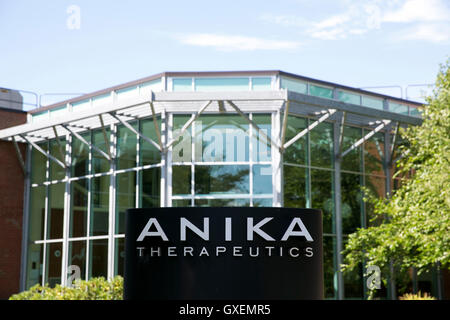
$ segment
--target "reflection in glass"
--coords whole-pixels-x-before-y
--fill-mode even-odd
[[[150,207],[160,207],[160,197],[161,175],[161,168],[157,167],[157,168],[146,169],[139,172],[140,176],[140,192],[141,190],[140,199],[141,207],[145,208]]]
[[[96,277],[107,277],[108,247],[108,239],[102,239],[100,240],[93,240],[89,241],[89,278]]]
[[[45,185],[40,187],[35,187],[31,188],[31,202],[29,208],[30,212],[29,223],[29,241],[44,240],[44,227],[45,211],[46,189]]]
[[[35,148],[32,149],[31,160],[31,182],[32,184],[37,183],[41,183],[45,181],[46,179],[46,167],[47,157],[40,152]],[[48,144],[49,143],[46,142],[42,143],[38,143],[38,144],[43,150],[47,151],[48,149]]]
[[[43,244],[39,244],[31,243],[28,247],[28,252],[27,265],[26,288],[27,290],[31,287],[36,284],[42,284],[43,269]]]
[[[191,200],[189,199],[175,199],[177,200],[172,200],[172,207],[191,207]]]
[[[250,205],[250,200],[248,199],[196,199],[195,202],[195,206],[204,207],[249,207]]]
[[[264,134],[269,138],[271,138],[271,115],[253,114],[252,120],[261,130],[264,133],[262,134],[254,128],[252,128],[253,132],[252,143],[253,156],[252,154],[253,161],[259,162],[264,161],[271,161],[271,145],[270,140],[265,137]]]
[[[224,162],[249,161],[249,143],[248,134],[249,126],[246,120],[238,115],[202,115],[195,123],[195,160],[199,162]]]
[[[121,125],[122,126],[118,126],[117,133],[117,169],[124,169],[134,167],[136,166],[137,140],[137,135],[125,126]],[[138,126],[136,122],[130,124],[134,129],[138,130]]]
[[[307,163],[307,135],[305,135],[287,148],[284,153],[283,157],[285,163],[290,163],[306,165]],[[302,118],[295,116],[289,115],[286,130],[285,142],[287,142],[307,127],[307,119]]]
[[[323,236],[323,255],[324,277],[324,283],[325,293],[324,291],[325,298],[336,298],[335,293],[337,288],[335,286],[335,268],[336,262],[335,258],[336,246],[336,238],[332,236]]]
[[[120,233],[120,234],[125,232],[125,210],[136,207],[136,171],[131,171],[116,175],[116,216],[115,225],[116,233]]]
[[[81,269],[80,270],[80,275],[81,279],[85,279],[86,257],[86,241],[69,241],[68,267],[72,266],[76,266]],[[74,274],[73,270],[72,272],[67,275],[69,276]]]
[[[50,154],[54,157],[56,158],[63,163],[65,163],[65,139],[60,138],[58,143],[56,139],[50,141]],[[65,168],[60,166],[59,164],[54,161],[50,160],[50,180],[60,180],[64,179],[65,175]]]
[[[331,234],[334,233],[334,217],[333,213],[334,209],[334,203],[332,189],[332,171],[311,169],[311,199],[312,203],[311,207],[317,209],[321,209],[323,216],[323,233],[327,233]]]
[[[89,146],[84,143],[79,139],[73,135],[72,140],[72,176],[75,177],[85,176],[85,175],[89,174]],[[90,132],[87,132],[80,135],[89,143],[91,139],[90,136]]]
[[[140,138],[140,159],[141,165],[158,164],[161,160],[161,154],[159,150],[155,146],[144,139]],[[149,138],[158,143],[158,139],[155,128],[154,124],[153,119],[146,119],[141,121],[141,131],[143,135]],[[161,132],[161,122],[158,116],[157,121],[159,129],[159,132]]]
[[[312,166],[331,168],[332,167],[333,151],[333,127],[331,123],[323,122],[310,131],[310,162]],[[309,120],[311,125],[314,120]]]
[[[182,195],[191,194],[191,166],[173,166],[172,169],[172,194],[175,195]]]
[[[47,218],[47,239],[59,239],[63,238],[63,231],[64,209],[64,203],[65,183],[59,183],[57,184],[51,184],[49,187],[49,210]]]
[[[284,206],[286,207],[303,208],[307,207],[306,205],[308,197],[307,169],[300,167],[284,165],[283,170],[284,194]]]
[[[257,199],[253,199],[253,207],[271,207],[273,206],[273,202],[272,198],[267,198],[269,199],[263,198],[259,198]]]
[[[47,248],[46,249],[46,266],[45,279],[45,283],[48,283],[50,287],[54,287],[57,284],[61,283],[61,274],[62,252],[62,245],[61,241],[56,243],[50,243],[46,244]]]
[[[107,142],[105,141],[105,137],[102,130],[96,130],[92,132],[92,136],[93,144],[98,148],[107,154],[109,154],[108,148],[110,141],[110,129],[105,127],[106,136]],[[102,155],[98,152],[92,149],[92,168],[94,173],[106,172],[110,170],[110,162]]]
[[[96,177],[91,180],[92,186],[92,191],[91,196],[92,198],[90,218],[90,236],[104,235],[108,233],[108,223],[109,201],[109,196],[110,176],[102,176],[100,177]]]
[[[378,132],[368,140],[364,144],[364,157],[365,173],[368,174],[380,175],[384,175],[383,165],[384,145],[384,133]],[[364,130],[364,134],[370,133],[366,130]]]
[[[89,181],[86,179],[79,179],[71,182],[71,199],[70,222],[70,237],[81,237],[86,236],[87,226],[87,218],[88,196],[88,185]]]
[[[249,166],[245,165],[223,165],[219,166],[196,166],[195,177],[195,194],[223,194],[236,193],[240,194],[245,193],[249,193]]]
[[[123,238],[117,238],[113,241],[115,242],[115,248],[114,252],[115,254],[114,273],[115,277],[117,275],[124,276],[124,271],[125,243],[125,239]]]
[[[253,194],[272,194],[272,169],[271,165],[253,165]]]
[[[342,226],[343,234],[349,234],[355,232],[357,228],[362,227],[363,219],[363,199],[362,192],[360,187],[362,183],[362,176],[355,174],[345,173],[341,173],[341,188],[342,192],[341,196],[342,200],[342,204],[341,208],[342,212]]]
[[[350,152],[343,158],[341,166],[341,170],[346,170],[359,172],[362,171],[361,158],[361,153],[362,145],[356,148]],[[357,141],[362,138],[362,129],[360,128],[345,126],[344,129],[344,135],[342,145],[342,151],[344,151],[351,147]]]

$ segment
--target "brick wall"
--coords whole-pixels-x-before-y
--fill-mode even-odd
[[[24,176],[12,142],[0,141],[0,299],[7,299],[10,295],[19,291],[20,268],[22,229],[23,203],[24,183]],[[5,109],[0,109],[0,129],[6,128],[26,122],[26,113]],[[25,160],[26,150],[25,145],[19,144]]]

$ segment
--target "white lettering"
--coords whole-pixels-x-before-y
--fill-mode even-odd
[[[312,237],[311,236],[300,218],[294,218],[285,233],[281,240],[281,241],[285,241],[291,236],[304,236],[307,240],[308,241],[313,241]],[[300,228],[300,231],[293,231],[293,230],[297,224]]]

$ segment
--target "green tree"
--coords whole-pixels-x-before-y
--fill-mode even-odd
[[[380,267],[384,275],[388,274],[389,266],[391,262],[396,271],[403,272],[414,266],[419,273],[427,270],[439,263],[442,269],[450,267],[450,67],[450,59],[446,64],[442,65],[437,77],[435,89],[432,96],[427,98],[427,104],[424,109],[422,125],[410,127],[401,131],[401,135],[408,143],[400,148],[403,157],[397,164],[397,175],[413,174],[410,179],[405,181],[392,195],[389,199],[378,198],[370,194],[365,198],[374,208],[370,226],[366,228],[361,228],[351,235],[343,253],[345,259],[343,267],[344,272],[356,268],[360,262]]]

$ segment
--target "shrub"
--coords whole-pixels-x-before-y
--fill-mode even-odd
[[[72,287],[64,287],[58,284],[54,288],[50,288],[48,285],[44,286],[38,284],[32,287],[28,290],[11,296],[10,300],[123,300],[123,279],[121,276],[117,276],[110,281],[108,281],[103,277],[93,278],[87,281],[83,280],[79,280],[75,281]]]
[[[420,291],[417,294],[409,293],[402,295],[404,296],[399,297],[399,300],[436,300],[436,299],[427,293],[425,293],[422,295]]]

